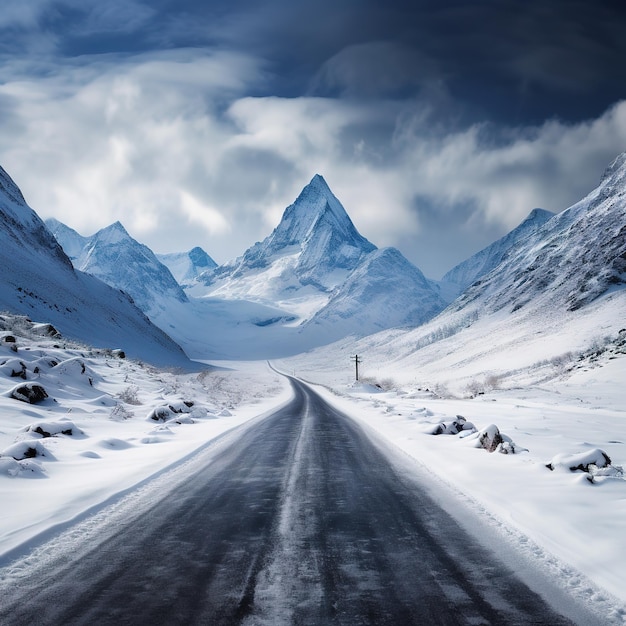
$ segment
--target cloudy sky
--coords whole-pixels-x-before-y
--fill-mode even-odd
[[[56,217],[86,236],[119,219],[134,237],[157,252],[181,251],[199,244],[220,263],[235,257],[271,232],[285,208],[316,173],[323,175],[363,235],[380,247],[394,244],[432,279],[517,225],[535,206],[561,212],[595,187],[608,163],[626,148],[626,17],[622,1],[584,0],[479,0],[472,2],[437,0],[151,0],[23,0],[4,5],[0,14],[0,163],[21,187],[30,205],[43,217]]]

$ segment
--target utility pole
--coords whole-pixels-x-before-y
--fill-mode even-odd
[[[356,373],[356,381],[360,380],[359,379],[359,365],[362,361],[358,355],[356,355],[350,357],[353,362],[355,363]]]

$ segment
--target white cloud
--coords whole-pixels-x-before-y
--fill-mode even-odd
[[[199,224],[210,234],[223,235],[231,230],[230,225],[225,217],[217,210],[201,202],[193,196],[185,191],[181,191],[181,198],[180,205],[184,213],[188,216],[189,220],[192,224]]]
[[[286,207],[315,173],[323,174],[364,235],[380,246],[415,241],[405,252],[431,275],[440,273],[486,243],[484,225],[490,225],[489,234],[502,233],[518,224],[535,205],[558,211],[569,206],[594,187],[604,166],[626,147],[626,101],[617,104],[598,119],[573,125],[553,121],[537,127],[504,129],[481,125],[445,131],[433,124],[433,110],[428,101],[414,102],[410,111],[405,102],[319,98],[248,97],[251,86],[263,80],[264,68],[247,56],[223,53],[209,54],[190,50],[124,59],[117,57],[86,66],[51,67],[45,78],[31,78],[16,67],[5,66],[0,77],[0,107],[8,113],[0,118],[0,162],[23,190],[32,207],[44,217],[54,216],[86,235],[119,219],[136,238],[161,253],[201,245],[220,261],[226,261],[269,233]],[[450,243],[450,248],[430,251],[426,259],[420,241],[436,242],[438,237]]]

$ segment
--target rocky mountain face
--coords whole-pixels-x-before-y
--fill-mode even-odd
[[[180,285],[184,287],[189,285],[202,273],[217,267],[217,263],[200,247],[195,247],[187,252],[162,254],[157,254],[157,259],[168,268],[173,276]]]
[[[491,311],[507,310],[513,312],[526,308],[534,308],[547,305],[554,310],[576,311],[613,289],[622,289],[626,281],[626,153],[622,153],[607,169],[599,186],[581,201],[547,221],[543,226],[511,248],[497,267],[469,288],[455,303],[454,308],[458,309],[480,302],[480,308]]]
[[[550,219],[555,216],[552,212],[537,208],[532,211],[522,223],[503,237],[459,264],[446,273],[439,283],[440,289],[449,301],[453,300],[478,279],[493,270],[504,258],[510,249],[520,242],[536,232]]]
[[[282,290],[289,289],[292,293],[308,286],[319,292],[329,292],[345,279],[348,273],[356,268],[364,255],[376,249],[374,245],[358,233],[342,205],[332,193],[322,176],[316,175],[303,190],[294,203],[286,209],[279,224],[267,238],[251,247],[240,257],[200,276],[197,282],[209,287],[209,293],[264,296],[269,299],[278,296],[282,298]]]
[[[48,224],[51,230],[71,259],[75,268],[95,276],[104,282],[129,294],[140,309],[148,314],[163,307],[170,300],[186,302],[188,298],[167,267],[160,262],[151,250],[131,237],[119,221],[88,237],[83,237],[70,228],[55,220],[49,220]]]
[[[4,170],[0,167],[0,261],[3,269],[0,279],[0,309],[27,316],[33,320],[51,323],[64,335],[97,347],[121,348],[129,354],[156,364],[190,365],[182,350],[162,331],[154,326],[127,295],[95,278],[74,269],[70,260],[46,225],[27,204],[17,186]]]

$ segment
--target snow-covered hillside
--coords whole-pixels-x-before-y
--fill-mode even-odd
[[[477,280],[494,269],[502,261],[509,250],[516,244],[534,233],[553,217],[554,213],[541,209],[534,209],[522,223],[503,237],[459,264],[446,273],[438,283],[442,296],[450,302],[460,295],[468,287]]]
[[[187,252],[163,254],[156,255],[160,262],[164,264],[169,269],[173,276],[182,287],[187,286],[202,273],[213,268],[217,267],[217,263],[200,247],[195,247]]]
[[[320,327],[329,340],[356,334],[370,334],[389,327],[414,327],[429,319],[444,308],[445,303],[433,290],[421,271],[413,265],[395,248],[385,248],[369,253],[362,262],[332,294],[327,304],[306,324],[305,328]]]
[[[75,268],[96,277],[111,286],[124,291],[130,295],[137,306],[148,315],[167,306],[168,301],[186,302],[188,298],[167,267],[160,262],[151,250],[131,237],[120,222],[116,222],[88,237],[83,237],[70,228],[56,220],[48,220],[47,225],[70,257]]]
[[[470,288],[455,305],[455,309],[460,310],[478,306],[492,312],[507,310],[513,313],[549,309],[553,315],[565,311],[575,311],[594,301],[605,293],[623,291],[626,284],[626,152],[617,158],[607,169],[599,186],[580,202],[554,217],[532,235],[515,246],[499,266],[476,285]]]
[[[44,223],[26,203],[19,189],[4,170],[0,168],[0,261],[2,268],[0,283],[0,309],[29,316],[33,320],[50,322],[64,335],[98,347],[121,348],[128,354],[157,364],[188,367],[189,362],[182,350],[170,337],[152,324],[149,320],[132,302],[128,296],[91,276],[73,269],[71,262]]]
[[[94,349],[49,336],[49,325],[33,323],[22,317],[0,314],[0,410],[3,418],[0,433],[0,565],[5,565],[12,551],[21,546],[21,554],[31,549],[33,538],[44,535],[52,527],[59,533],[59,525],[74,523],[88,511],[100,508],[120,493],[178,464],[188,455],[228,431],[279,403],[287,396],[287,383],[265,365],[252,369],[243,367],[238,371],[210,368],[195,373],[158,370],[106,350]]]

